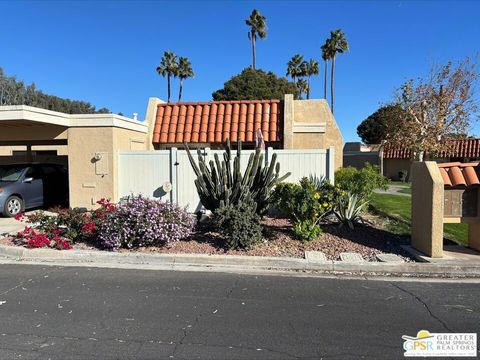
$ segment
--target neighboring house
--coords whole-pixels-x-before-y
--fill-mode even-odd
[[[145,121],[143,122],[113,114],[72,115],[26,106],[0,106],[0,164],[19,162],[47,162],[68,164],[69,170],[70,206],[91,208],[102,197],[119,200],[119,151],[151,151],[175,147],[182,148],[185,140],[192,147],[220,148],[225,140],[229,139],[234,143],[241,140],[246,149],[253,148],[260,130],[266,146],[278,149],[330,149],[334,157],[333,168],[342,167],[342,137],[334,118],[325,100],[294,100],[292,95],[286,95],[283,100],[210,102],[194,103],[165,103],[156,97],[149,100]]]
[[[410,175],[410,170],[413,157],[411,150],[403,148],[393,147],[387,147],[383,149],[378,145],[374,145],[364,146],[366,150],[362,151],[359,150],[360,143],[346,143],[344,149],[344,166],[353,166],[359,168],[363,167],[366,161],[378,165],[385,176],[394,180],[399,180],[399,171],[406,170]],[[446,151],[442,151],[437,157],[429,159],[438,163],[451,162],[468,162],[475,161],[480,159],[480,139],[472,138],[460,139],[451,140],[449,144],[451,149]]]

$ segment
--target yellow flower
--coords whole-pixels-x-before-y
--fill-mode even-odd
[[[314,194],[314,199],[317,199],[317,201],[320,197],[320,195],[318,192]]]
[[[325,208],[329,206],[328,203],[323,203],[323,205],[321,206],[325,207]]]

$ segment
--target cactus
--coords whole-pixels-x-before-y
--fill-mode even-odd
[[[265,215],[272,200],[272,195],[274,186],[288,177],[290,173],[280,176],[280,164],[276,161],[277,157],[274,153],[270,162],[264,163],[264,156],[260,148],[256,148],[255,153],[250,154],[248,164],[242,175],[240,168],[240,160],[242,148],[241,141],[237,145],[237,151],[232,165],[232,153],[230,143],[227,139],[222,161],[216,153],[213,160],[210,160],[208,164],[200,149],[197,150],[198,158],[198,166],[185,142],[185,146],[192,167],[197,177],[195,183],[202,205],[207,209],[213,212],[221,206],[235,205],[244,201],[248,202],[253,201],[256,205],[256,213],[261,216]]]

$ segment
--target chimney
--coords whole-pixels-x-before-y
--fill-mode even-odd
[[[138,119],[137,120],[138,116],[138,113],[134,112],[133,115],[133,120],[137,121]]]

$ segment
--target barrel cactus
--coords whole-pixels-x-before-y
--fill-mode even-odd
[[[264,162],[264,155],[260,148],[256,148],[254,153],[250,154],[247,166],[242,174],[240,167],[240,161],[242,149],[242,144],[238,141],[236,155],[232,160],[231,143],[227,140],[222,160],[216,153],[213,160],[208,161],[199,149],[197,150],[198,158],[198,165],[185,142],[185,146],[192,167],[197,177],[195,183],[202,205],[207,209],[214,212],[221,206],[234,206],[240,202],[248,202],[252,199],[256,206],[256,213],[263,217],[267,212],[272,200],[272,195],[275,185],[288,177],[290,173],[280,176],[280,165],[277,161],[277,155],[273,154],[271,161]]]

